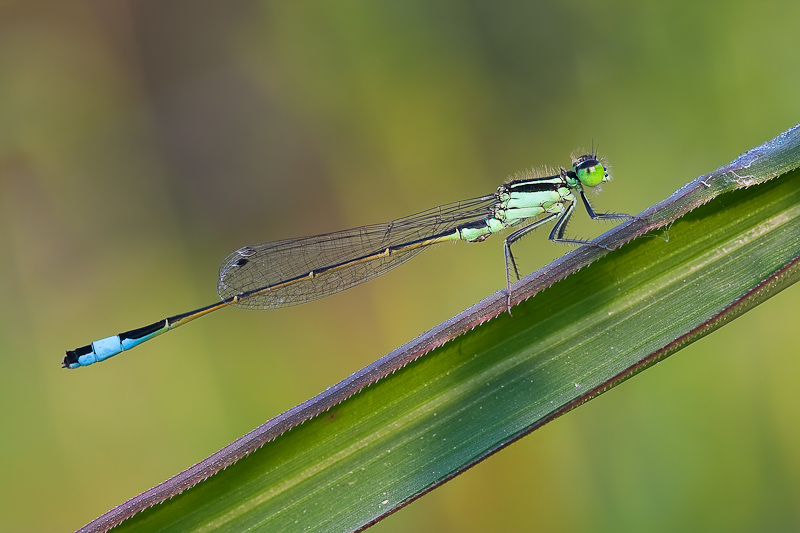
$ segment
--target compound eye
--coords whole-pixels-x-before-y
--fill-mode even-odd
[[[574,169],[577,177],[583,185],[590,187],[594,187],[602,183],[607,177],[606,169],[598,160],[590,156],[581,156],[575,164]]]

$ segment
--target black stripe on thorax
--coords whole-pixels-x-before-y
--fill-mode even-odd
[[[560,176],[550,176],[548,177],[510,181],[507,185],[508,189],[511,192],[531,193],[556,190],[561,187],[567,186],[565,180]]]

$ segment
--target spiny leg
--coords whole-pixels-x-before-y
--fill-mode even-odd
[[[548,223],[560,215],[557,213],[553,213],[522,228],[508,235],[504,241],[504,252],[506,265],[507,281],[507,308],[510,315],[511,313],[511,292],[510,287],[511,283],[510,279],[511,267],[513,268],[518,281],[520,277],[515,260],[511,251],[511,244],[518,240],[530,232]]]
[[[576,205],[573,201],[564,212],[561,218],[557,222],[550,234],[549,239],[554,242],[574,244],[598,246],[610,251],[611,249],[605,246],[591,241],[580,239],[564,238],[564,234],[568,222],[574,211]],[[596,220],[628,219],[633,217],[627,214],[615,213],[596,213],[589,202],[584,190],[580,188],[579,193],[586,210],[591,219]]]
[[[574,212],[576,204],[573,200],[562,213],[550,233],[548,239],[553,242],[571,244],[590,245],[594,245],[596,244],[586,240],[580,239],[564,238],[564,234],[566,230],[569,220]]]
[[[624,219],[628,219],[633,218],[631,215],[623,213],[596,213],[593,208],[589,202],[584,190],[580,188],[580,194],[582,201],[589,216],[594,220]]]

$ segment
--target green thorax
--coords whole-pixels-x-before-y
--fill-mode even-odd
[[[558,174],[549,176],[515,179],[500,186],[495,194],[496,202],[489,217],[481,223],[474,223],[457,229],[452,238],[475,242],[483,241],[491,235],[523,221],[545,214],[561,213],[567,205],[575,201],[576,194],[585,187],[596,187],[610,179],[605,167],[594,154],[586,154],[573,159],[573,166],[571,170],[560,168]]]

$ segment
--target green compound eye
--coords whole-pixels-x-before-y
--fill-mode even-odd
[[[579,158],[574,165],[574,170],[577,177],[582,184],[589,187],[594,187],[607,180],[607,175],[606,170],[600,162],[592,156],[586,155]]]

